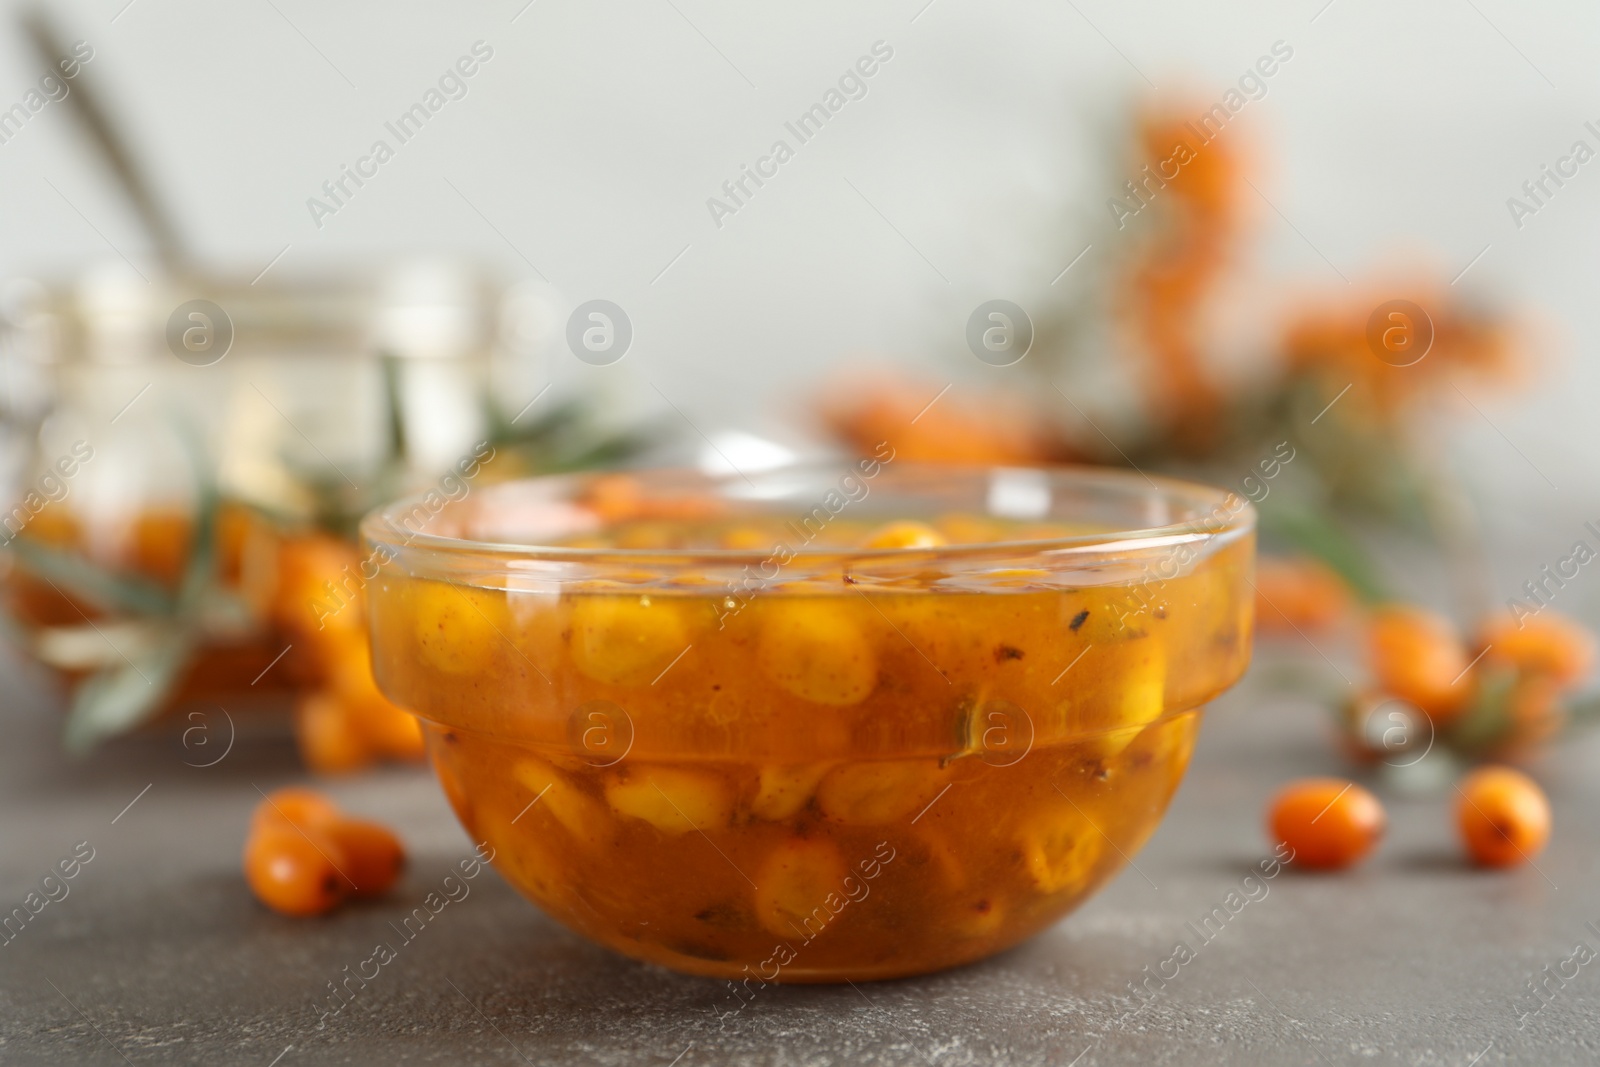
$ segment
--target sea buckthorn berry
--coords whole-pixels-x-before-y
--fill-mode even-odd
[[[731,790],[721,778],[709,774],[658,767],[650,768],[638,767],[609,781],[605,790],[607,802],[618,813],[643,820],[670,834],[680,834],[693,830],[703,831],[722,827],[728,822],[732,808]]]
[[[943,535],[926,523],[911,521],[899,521],[887,524],[873,531],[864,542],[863,547],[873,549],[928,548],[943,546],[948,543]]]
[[[853,825],[881,825],[916,816],[937,797],[950,777],[936,759],[919,760],[882,760],[842,764],[830,771],[820,784],[816,794],[818,805],[829,819]]]
[[[417,717],[408,711],[383,699],[352,706],[358,729],[367,739],[374,750],[391,759],[403,761],[420,761],[425,756],[426,746],[422,727]]]
[[[768,856],[757,873],[755,894],[756,914],[763,927],[775,936],[807,940],[820,934],[846,905],[849,886],[846,881],[848,871],[837,847],[827,840],[794,838],[784,842]]]
[[[1370,621],[1368,648],[1371,669],[1381,689],[1417,705],[1438,723],[1451,720],[1466,708],[1474,689],[1466,675],[1471,660],[1453,625],[1440,615],[1414,607],[1393,605],[1377,609]]]
[[[581,502],[607,523],[617,523],[633,518],[642,510],[642,488],[637,479],[629,475],[615,473],[596,475],[585,485],[580,497]]]
[[[677,606],[664,596],[581,594],[573,597],[571,619],[571,656],[579,671],[595,681],[623,685],[649,685],[690,645],[687,630]]]
[[[1596,659],[1596,638],[1591,632],[1576,621],[1545,609],[1538,615],[1520,618],[1509,613],[1493,617],[1481,625],[1478,636],[1479,647],[1487,649],[1484,660],[1508,664],[1528,673],[1546,675],[1565,687],[1580,682],[1590,673]]]
[[[365,630],[351,631],[332,631],[319,635],[310,651],[319,673],[327,688],[352,697],[364,697],[378,692],[371,665],[370,644]]]
[[[756,657],[766,675],[786,691],[802,699],[831,706],[852,706],[866,699],[877,684],[878,668],[875,651],[848,606],[819,599],[784,598],[783,602],[772,604],[763,622]]]
[[[277,587],[271,594],[270,614],[279,625],[304,634],[355,633],[360,631],[365,617],[358,603],[360,579],[352,580],[361,560],[352,544],[331,535],[290,536],[279,545],[271,570],[276,572]]]
[[[1377,798],[1359,785],[1336,778],[1313,778],[1296,781],[1284,788],[1273,801],[1270,809],[1269,828],[1274,841],[1286,843],[1293,851],[1293,861],[1311,868],[1328,869],[1342,868],[1358,862],[1369,853],[1381,837],[1386,827],[1386,815]]]
[[[1472,859],[1482,866],[1503,867],[1529,861],[1545,847],[1551,829],[1551,812],[1546,796],[1534,780],[1509,767],[1491,766],[1474,771],[1458,787],[1457,820],[1465,848]]]
[[[1036,820],[1025,829],[1020,839],[1021,853],[1027,873],[1041,893],[1052,894],[1080,890],[1085,887],[1102,850],[1103,838],[1086,815],[1073,806],[1054,809]]]
[[[824,763],[764,766],[759,771],[757,793],[751,805],[751,811],[757,818],[770,821],[780,821],[794,816],[809,802],[821,779],[828,772],[830,764]]]
[[[552,817],[579,841],[589,843],[601,842],[606,836],[612,821],[600,804],[573,784],[546,761],[533,756],[521,756],[512,766],[513,777],[527,792],[527,821],[538,819],[541,812]]]
[[[1131,743],[1147,725],[1159,718],[1164,710],[1166,675],[1165,653],[1162,644],[1154,638],[1128,639],[1089,649],[1078,664],[1062,680],[1059,688],[1066,691],[1061,706],[1062,719],[1072,731],[1084,734],[1078,744],[1085,752],[1102,759],[1117,755]]]
[[[285,787],[269,793],[256,807],[252,816],[251,831],[255,832],[267,827],[287,825],[313,829],[323,828],[339,820],[342,816],[336,804],[322,793],[303,787]]]
[[[1559,734],[1566,722],[1568,711],[1563,701],[1564,689],[1553,676],[1531,673],[1517,677],[1506,697],[1506,711],[1511,723],[1502,741],[1507,749],[1514,749],[1535,746]]]
[[[1349,586],[1335,571],[1319,561],[1307,558],[1263,558],[1257,562],[1255,581],[1257,602],[1255,615],[1264,631],[1273,632],[1313,631],[1325,629],[1338,622],[1350,612],[1353,600]]]
[[[317,690],[302,698],[297,704],[295,730],[299,751],[304,762],[314,772],[331,775],[351,772],[372,763],[373,755],[350,710],[335,693]]]
[[[564,904],[573,898],[575,890],[582,890],[587,897],[587,886],[576,885],[565,874],[571,869],[564,865],[560,843],[539,832],[537,824],[530,825],[531,816],[512,823],[515,812],[508,814],[486,807],[474,825],[474,836],[481,835],[492,852],[495,864],[510,880],[543,904]]]
[[[276,911],[289,916],[308,916],[326,913],[339,903],[351,889],[340,871],[342,856],[333,839],[320,829],[293,826],[286,823],[261,828],[250,835],[244,854],[244,870],[250,888],[261,902]]]
[[[495,621],[504,611],[504,598],[498,593],[437,581],[421,581],[413,584],[410,590],[414,633],[422,659],[429,666],[449,674],[467,674],[485,669],[504,644],[504,628]]]
[[[328,686],[343,707],[351,728],[373,752],[398,760],[420,760],[425,752],[421,724],[413,714],[388,700],[378,687],[372,673],[365,640],[344,648],[329,668]]]
[[[406,853],[398,837],[386,827],[372,821],[356,819],[341,819],[327,826],[324,832],[336,845],[342,858],[341,872],[349,878],[351,894],[362,898],[380,896],[389,890],[405,869]]]
[[[1117,724],[1129,727],[1130,731],[1117,747],[1125,747],[1142,728],[1160,717],[1163,710],[1166,676],[1164,646],[1153,640],[1129,642],[1122,656],[1124,673],[1120,688],[1120,699],[1115,702],[1112,711]]]

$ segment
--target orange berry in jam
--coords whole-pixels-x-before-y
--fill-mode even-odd
[[[880,527],[865,540],[863,547],[871,549],[925,548],[938,547],[947,544],[945,537],[926,523],[911,521],[898,521]]]
[[[1481,866],[1502,867],[1528,862],[1544,848],[1551,829],[1551,811],[1545,795],[1538,785],[1521,772],[1502,766],[1489,766],[1473,772],[1458,786],[1457,821],[1466,851]]]
[[[1293,850],[1293,863],[1319,869],[1335,869],[1350,866],[1365,857],[1379,841],[1386,827],[1386,816],[1380,803],[1369,791],[1351,782],[1333,778],[1312,778],[1290,783],[1272,801],[1269,818],[1270,832],[1274,841],[1283,842]]]

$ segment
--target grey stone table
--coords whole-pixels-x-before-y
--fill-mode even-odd
[[[706,1064],[1408,1064],[1593,1063],[1600,1059],[1600,967],[1567,962],[1580,942],[1600,949],[1600,885],[1595,742],[1569,744],[1538,769],[1555,802],[1557,835],[1538,867],[1497,874],[1466,871],[1458,860],[1444,797],[1388,798],[1392,830],[1379,856],[1357,871],[1326,877],[1283,872],[1203,945],[1191,932],[1267,853],[1259,813],[1282,779],[1337,768],[1319,713],[1245,685],[1210,711],[1192,769],[1160,830],[1130,868],[1075,915],[1017,950],[980,964],[923,979],[835,987],[770,988],[719,1028],[713,1012],[730,1007],[723,985],[635,964],[592,946],[541,916],[491,873],[482,874],[339,1015],[320,1019],[328,984],[358,962],[470,849],[430,777],[393,771],[333,787],[349,808],[388,819],[410,842],[414,864],[392,899],[311,922],[280,919],[252,903],[239,874],[242,833],[258,793],[299,777],[286,740],[241,742],[217,767],[186,766],[209,758],[167,736],[125,741],[79,763],[57,756],[58,701],[35,671],[12,663],[4,670],[4,740],[0,758],[0,903],[15,906],[82,841],[94,850],[67,889],[0,949],[0,1062],[97,1064],[590,1063],[699,1067]],[[1197,951],[1169,982],[1148,981],[1181,938]],[[1530,984],[1537,974],[1553,997],[1538,1015]]]

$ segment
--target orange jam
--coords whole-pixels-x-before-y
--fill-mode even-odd
[[[376,673],[386,693],[424,718],[434,767],[460,819],[514,886],[567,926],[626,954],[696,974],[795,982],[887,978],[957,965],[1007,948],[1058,919],[1119,870],[1155,829],[1190,757],[1203,704],[1238,679],[1250,652],[1252,539],[1247,506],[1213,528],[1166,539],[1113,534],[1103,522],[1024,522],[956,511],[919,519],[881,512],[837,518],[785,563],[774,563],[774,544],[795,549],[795,525],[746,503],[676,518],[587,516],[576,533],[545,535],[522,553],[476,526],[517,484],[487,490],[466,519],[438,523],[441,535],[405,539],[369,517],[366,537],[393,557],[368,588]]]

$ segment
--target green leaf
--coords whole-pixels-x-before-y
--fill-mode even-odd
[[[77,554],[19,537],[8,545],[23,568],[55,586],[61,593],[84,601],[102,610],[147,615],[163,616],[175,614],[175,600],[158,585],[140,577],[118,573],[102,567]]]
[[[75,692],[64,732],[65,745],[69,751],[79,754],[86,752],[107,738],[125,733],[149,719],[171,692],[180,672],[187,665],[193,645],[190,636],[184,632],[174,632],[149,651],[118,666],[107,668],[86,679]]]
[[[386,444],[385,462],[392,466],[403,467],[409,454],[409,449],[402,412],[399,356],[385,350],[380,355],[379,364],[382,377]]]
[[[632,456],[661,435],[658,427],[626,432],[603,428],[597,420],[595,402],[587,399],[569,399],[558,403],[520,425],[513,425],[491,404],[486,404],[489,417],[489,442],[497,447],[517,450],[528,460],[531,470],[541,473],[558,473],[611,463]]]
[[[649,443],[650,439],[646,434],[625,434],[596,442],[581,450],[545,458],[539,468],[541,473],[555,474],[586,470],[594,467],[614,464],[633,457]]]
[[[196,512],[188,562],[178,587],[177,611],[191,615],[213,581],[217,555],[216,532],[221,499],[214,470],[199,433],[187,420],[179,419],[176,423],[177,435],[183,444],[192,468],[196,484]]]
[[[589,402],[578,399],[566,399],[521,426],[515,425],[490,404],[489,408],[491,419],[489,443],[496,445],[513,445],[523,443],[546,443],[587,424],[593,418]]]
[[[1508,735],[1512,727],[1510,700],[1519,675],[1515,668],[1485,667],[1481,673],[1472,704],[1450,729],[1448,740],[1451,747],[1461,751],[1471,753],[1488,749]]]

